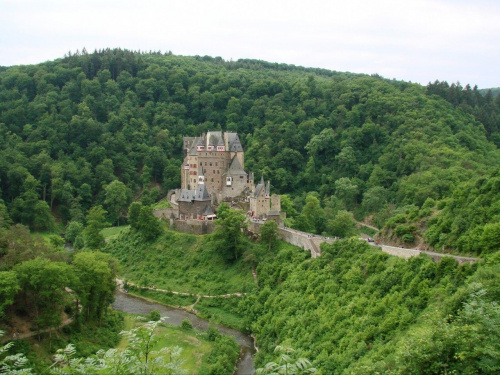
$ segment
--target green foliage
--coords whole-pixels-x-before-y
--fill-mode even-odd
[[[200,375],[230,374],[234,372],[234,366],[239,356],[239,346],[235,341],[233,337],[231,337],[220,335],[215,335],[213,340],[214,346],[212,350],[204,357],[202,366],[199,371]]]
[[[356,223],[352,214],[347,211],[341,210],[336,214],[334,218],[328,221],[326,231],[333,236],[342,238],[346,238],[355,235],[356,232],[355,227]]]
[[[19,374],[28,375],[33,374],[32,369],[28,367],[28,359],[21,353],[12,354],[8,354],[9,350],[13,347],[14,343],[11,342],[4,345],[0,345],[0,374],[6,374],[21,375]],[[4,331],[0,330],[0,338],[4,336]]]
[[[438,82],[424,86],[374,77],[251,60],[225,61],[219,58],[179,56],[106,49],[92,53],[74,54],[62,59],[33,66],[8,67],[0,72],[0,198],[6,206],[0,210],[0,227],[9,217],[34,229],[52,229],[53,215],[65,222],[84,221],[84,215],[92,206],[105,205],[112,223],[120,220],[132,196],[139,198],[145,206],[154,203],[158,197],[179,186],[183,136],[194,136],[214,127],[238,132],[245,148],[246,169],[268,175],[278,193],[298,196],[315,190],[321,202],[335,196],[350,210],[358,210],[360,203],[365,214],[382,212],[388,202],[397,205],[413,204],[420,207],[430,198],[438,202],[451,196],[458,183],[484,174],[499,163],[498,151],[500,102],[491,93],[484,96],[475,88]],[[323,233],[325,224],[311,222],[305,214],[297,219],[297,227]],[[285,197],[282,203],[290,218],[299,216],[289,202]]]
[[[109,225],[105,220],[105,216],[107,213],[101,206],[97,206],[91,208],[88,212],[86,219],[86,226],[82,233],[84,238],[85,243],[85,247],[91,249],[98,249],[104,247],[104,238],[100,232],[101,229]]]
[[[89,321],[100,322],[108,306],[114,299],[115,282],[116,272],[116,261],[108,254],[97,252],[92,252],[84,251],[76,254],[72,264],[73,264],[78,281],[74,287],[77,293],[78,298],[82,308],[82,314],[85,321]]]
[[[499,276],[495,274],[498,264],[494,259],[489,266],[457,265],[452,258],[436,263],[424,256],[406,260],[386,255],[365,242],[354,238],[322,246],[322,256],[315,259],[306,259],[300,250],[282,249],[277,254],[269,253],[257,268],[260,288],[255,295],[247,297],[241,306],[249,318],[260,349],[256,359],[258,368],[271,361],[279,365],[272,354],[275,345],[293,342],[299,357],[309,357],[313,366],[323,373],[351,374],[385,372],[390,368],[392,373],[443,373],[435,370],[440,364],[469,363],[470,368],[481,373],[496,355],[485,335],[496,335],[495,330],[472,327],[462,319],[464,309],[470,302],[466,291],[469,283],[489,281],[484,287],[492,296],[483,301],[491,307],[479,304],[466,319],[477,319],[477,312],[489,310],[485,315],[491,320],[495,313],[499,287],[494,285]],[[435,327],[442,326],[442,321],[455,322],[452,327],[443,329],[457,334],[451,339],[446,338]],[[464,345],[471,340],[475,352],[465,355],[466,349],[452,344],[461,334]],[[453,349],[450,356],[443,351],[431,351],[442,343]],[[427,354],[432,352],[433,367],[427,364]],[[423,334],[419,327],[423,327],[428,334]],[[478,331],[483,333],[471,339]],[[459,326],[463,328],[462,332],[456,331]]]
[[[144,206],[138,202],[133,202],[130,206],[128,211],[129,221],[131,228],[135,230],[141,234],[144,238],[150,241],[156,239],[162,232],[159,220],[153,215],[151,206]]]
[[[73,270],[69,265],[61,262],[51,262],[50,260],[42,258],[35,259],[26,261],[15,266],[14,270],[19,281],[19,284],[25,297],[25,301],[30,301],[23,308],[34,311],[34,322],[37,329],[41,329],[49,327],[58,327],[61,323],[61,313],[68,302],[68,296],[65,292],[64,288],[75,283],[75,278]]]
[[[107,244],[106,251],[111,253],[121,264],[121,275],[128,280],[142,286],[154,285],[158,288],[175,291],[214,295],[238,292],[247,292],[254,289],[254,281],[252,277],[250,266],[241,259],[229,266],[218,243],[210,236],[198,236],[166,230],[155,242],[145,242],[140,233],[124,230],[117,238]],[[188,306],[194,303],[195,298],[190,297],[181,301],[175,295],[169,296],[165,293],[151,291],[144,294],[150,296],[154,293],[156,299],[163,295],[167,300],[163,301],[168,304]]]
[[[294,374],[298,375],[305,374],[313,374],[317,372],[317,369],[313,368],[311,362],[305,358],[300,358],[298,359],[294,358],[295,350],[290,347],[287,347],[278,345],[274,350],[275,354],[279,355],[277,361],[267,363],[264,367],[257,369],[255,373],[258,375],[267,374],[277,374],[290,375]]]
[[[157,338],[154,332],[159,322],[149,322],[132,329],[133,330],[121,332],[128,339],[128,344],[126,349],[122,351],[114,349],[110,349],[106,351],[100,350],[95,356],[87,358],[76,358],[76,351],[74,346],[70,344],[66,348],[58,350],[55,356],[54,368],[50,370],[52,374],[83,373],[89,374],[96,373],[130,373],[153,374],[157,373],[168,374],[182,374],[183,372],[179,358],[181,349],[177,347],[165,347],[158,350],[153,350]]]
[[[181,323],[181,328],[188,330],[194,329],[193,328],[193,326],[191,322],[188,318],[185,318]]]
[[[448,247],[457,249],[458,251],[479,254],[490,254],[500,249],[498,218],[500,218],[500,172],[496,170],[489,175],[465,182],[458,186],[452,197],[448,198],[438,214],[430,220],[425,236],[428,241],[436,247]]]
[[[148,315],[148,320],[151,321],[159,321],[161,319],[160,312],[157,310],[151,310],[149,314]]]
[[[110,223],[115,223],[116,222],[119,227],[120,223],[120,217],[124,214],[126,209],[128,206],[128,197],[130,194],[127,187],[122,181],[114,180],[105,187],[105,204],[110,217]]]
[[[243,253],[246,242],[242,232],[242,230],[246,225],[245,221],[246,219],[245,215],[242,211],[229,209],[221,205],[217,213],[218,219],[216,222],[216,229],[212,236],[214,240],[218,243],[218,246],[222,254],[226,259],[227,261],[232,262],[237,261]]]
[[[260,227],[261,243],[268,245],[268,251],[272,250],[273,246],[275,246],[278,238],[277,235],[278,226],[276,222],[274,221],[267,221]]]
[[[4,319],[5,315],[5,311],[7,307],[13,304],[15,297],[20,288],[19,281],[15,272],[11,271],[0,271],[0,322]]]

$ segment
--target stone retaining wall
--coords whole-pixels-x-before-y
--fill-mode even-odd
[[[203,234],[208,234],[213,232],[215,228],[214,221],[190,220],[175,220],[173,223],[173,229],[183,232],[188,233],[200,235]]]
[[[176,208],[164,208],[166,209],[161,209],[153,210],[153,215],[159,219],[168,220],[170,219],[172,214],[173,214],[175,218],[178,218],[178,209]]]

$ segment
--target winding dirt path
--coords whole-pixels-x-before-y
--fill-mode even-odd
[[[200,298],[223,298],[238,297],[242,297],[246,295],[246,293],[241,293],[239,292],[220,295],[210,295],[190,293],[184,292],[180,292],[168,290],[157,288],[153,286],[140,286],[135,284],[131,282],[126,283],[140,289],[147,290],[157,291],[165,293],[171,293],[176,295],[189,296],[194,296],[199,297],[195,304],[197,303]],[[115,279],[121,291],[127,293],[127,291],[123,288],[124,284],[123,279]]]
[[[47,333],[52,331],[56,331],[72,323],[74,319],[70,318],[67,318],[63,320],[62,324],[57,327],[53,327],[45,329],[39,331],[27,332],[21,333],[15,332],[11,335],[8,336],[6,335],[1,338],[0,342],[3,343],[10,341],[18,340],[23,339],[29,338],[43,333]]]

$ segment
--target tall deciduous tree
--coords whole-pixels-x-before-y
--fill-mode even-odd
[[[114,180],[105,187],[105,195],[106,197],[104,202],[106,206],[112,223],[120,224],[120,217],[124,215],[128,206],[128,202],[129,190],[125,184],[118,180]]]
[[[244,238],[242,230],[245,226],[245,216],[243,212],[236,210],[229,209],[226,204],[221,204],[217,213],[218,219],[216,222],[216,230],[214,233],[214,237],[220,244],[221,251],[226,259],[230,261],[234,261],[238,259],[244,250],[243,248]]]
[[[82,307],[82,313],[86,321],[100,321],[108,306],[114,299],[116,268],[116,262],[110,255],[99,252],[92,252],[84,251],[76,254],[72,264],[75,269],[75,273],[78,277],[78,282],[75,287],[76,292]]]
[[[68,295],[64,288],[70,285],[74,284],[74,275],[72,267],[65,263],[59,262],[51,262],[50,260],[42,258],[36,258],[17,265],[14,268],[18,278],[25,298],[25,302],[32,304],[35,317],[34,321],[38,329],[42,329],[46,327],[57,327],[62,323],[61,314],[68,300]]]
[[[0,322],[4,317],[5,309],[14,302],[14,298],[20,288],[19,281],[15,272],[11,271],[4,271],[0,273]]]
[[[276,243],[278,239],[278,235],[277,233],[278,229],[278,225],[275,221],[269,220],[271,221],[266,221],[260,228],[261,239],[261,243],[263,243],[267,244],[269,252],[270,251],[271,251],[273,247]]]
[[[104,246],[104,237],[99,231],[109,225],[105,220],[106,212],[100,205],[91,208],[88,213],[86,218],[87,220],[86,226],[83,232],[85,243],[85,247],[92,249],[96,249],[100,248]]]

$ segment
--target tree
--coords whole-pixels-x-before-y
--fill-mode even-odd
[[[124,214],[126,209],[128,206],[128,201],[129,189],[120,181],[114,180],[105,187],[105,195],[106,197],[104,202],[110,215],[111,222],[120,225],[120,217]]]
[[[157,238],[162,232],[160,221],[153,215],[151,206],[144,206],[139,202],[133,202],[129,207],[128,219],[132,229],[138,232],[144,236],[148,240],[153,240]]]
[[[78,299],[76,303],[81,303],[82,311],[85,321],[96,321],[100,323],[102,315],[104,314],[108,306],[114,299],[116,268],[116,262],[110,255],[99,252],[92,252],[84,251],[76,254],[72,264],[73,264],[78,281],[74,287],[77,294]]]
[[[0,374],[21,375],[29,375],[33,374],[32,369],[27,367],[28,365],[28,359],[24,355],[20,353],[9,355],[6,354],[13,345],[14,347],[14,342],[12,341],[4,345],[0,345]],[[4,331],[0,330],[0,338],[2,338],[4,334]]]
[[[73,221],[69,222],[66,228],[65,238],[67,242],[71,243],[69,244],[74,244],[77,237],[81,235],[84,229],[84,228],[83,224],[77,221]]]
[[[74,275],[72,267],[65,263],[61,262],[53,262],[47,259],[39,258],[26,261],[13,267],[16,273],[27,305],[31,304],[35,315],[34,321],[38,329],[42,329],[48,327],[58,327],[61,323],[61,314],[68,300],[68,295],[64,288],[70,285],[74,284]]]
[[[140,216],[142,205],[140,202],[132,202],[130,206],[129,205],[128,216],[128,221],[132,229],[139,229],[140,223]]]
[[[19,290],[20,288],[19,281],[15,272],[11,271],[4,271],[0,273],[0,321],[4,320],[5,314],[5,309],[14,303],[14,298]]]
[[[153,240],[157,238],[162,232],[161,226],[160,225],[160,221],[153,215],[151,206],[142,206],[140,211],[138,228],[140,233],[148,240]]]
[[[57,366],[52,371],[53,374],[67,373],[72,374],[142,374],[147,375],[160,374],[171,375],[184,374],[181,364],[180,356],[182,349],[178,347],[164,347],[159,350],[152,350],[158,341],[154,332],[160,321],[153,321],[141,325],[129,331],[122,332],[122,335],[126,337],[128,341],[128,345],[124,350],[110,349],[107,351],[101,350],[96,353],[95,357],[85,358],[75,358],[76,352],[74,345],[70,344],[64,349],[58,349],[53,366]]]
[[[258,375],[263,375],[267,374],[272,375],[292,375],[313,374],[317,372],[317,369],[312,367],[311,362],[305,358],[301,358],[295,359],[295,350],[290,347],[277,345],[274,351],[275,354],[279,355],[276,362],[269,362],[262,368],[257,369],[255,373]]]
[[[356,223],[352,214],[348,211],[340,210],[333,219],[329,220],[327,226],[327,232],[335,236],[342,238],[353,236],[355,233],[355,225]]]
[[[387,193],[386,189],[380,186],[375,186],[366,191],[363,195],[363,199],[362,204],[363,210],[367,213],[374,213],[379,211],[384,208],[387,203]]]
[[[271,251],[271,250],[276,243],[278,239],[277,233],[278,229],[278,225],[275,221],[269,220],[271,221],[266,221],[260,228],[261,239],[261,243],[269,245],[268,246],[268,250]]]
[[[246,224],[245,223],[246,218],[243,212],[238,210],[233,210],[226,207],[227,205],[221,204],[217,213],[218,219],[216,222],[216,229],[213,235],[213,238],[220,243],[220,248],[223,255],[228,261],[236,261],[243,252],[244,237],[242,231]]]
[[[105,220],[105,216],[107,213],[100,205],[91,208],[88,213],[86,218],[87,222],[85,229],[83,230],[83,234],[85,242],[85,247],[92,249],[96,249],[100,248],[104,246],[104,238],[100,231],[104,228],[109,225]]]
[[[335,196],[341,200],[344,204],[347,209],[352,209],[356,201],[356,197],[358,193],[358,186],[352,182],[348,177],[343,177],[335,181],[334,186],[335,184]]]

